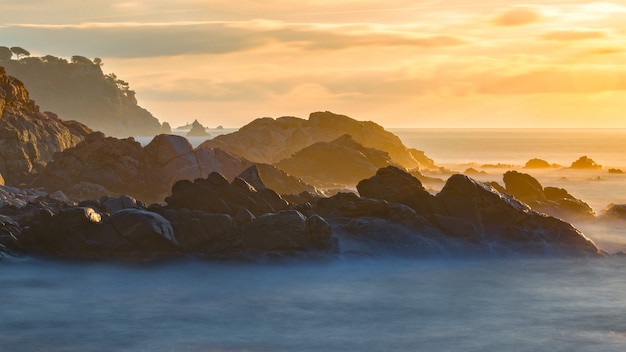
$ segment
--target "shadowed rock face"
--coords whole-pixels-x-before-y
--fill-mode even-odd
[[[503,179],[506,187],[504,191],[525,203],[535,210],[550,215],[568,220],[589,220],[595,218],[595,212],[588,204],[568,193],[565,189],[553,187],[544,187],[531,175],[514,171],[509,171],[504,174]]]
[[[15,185],[27,182],[31,174],[41,171],[47,162],[51,161],[55,153],[76,145],[92,130],[74,121],[62,121],[53,113],[48,112],[42,113],[34,101],[29,98],[29,93],[20,81],[10,76],[6,75],[4,69],[0,66],[0,174],[6,184]]]
[[[311,202],[291,206],[269,188],[258,190],[238,177],[230,183],[221,175],[213,172],[208,178],[176,182],[166,205],[153,204],[148,208],[128,197],[99,199],[72,204],[59,195],[55,198],[37,193],[19,195],[10,189],[4,193],[11,198],[6,206],[0,206],[0,251],[17,252],[74,258],[100,259],[115,258],[141,260],[191,254],[218,258],[241,259],[328,254],[336,251],[369,255],[382,254],[417,256],[446,255],[505,255],[514,254],[600,256],[599,249],[576,229],[561,220],[532,211],[526,204],[462,175],[453,175],[437,196],[425,193],[416,179],[399,169],[390,167],[379,171],[369,182],[363,181],[361,190],[379,198],[360,197],[352,193],[340,193],[330,198],[308,197]],[[377,185],[384,181],[391,182],[383,193]],[[375,186],[366,192],[368,182]],[[401,197],[411,191],[413,196]]]
[[[403,171],[393,167],[379,170],[376,176],[360,182],[357,188],[362,196],[405,204],[427,219],[432,227],[437,229],[446,236],[462,236],[469,240],[489,246],[499,246],[515,252],[539,254],[549,252],[568,254],[597,255],[599,251],[595,245],[571,225],[561,220],[532,211],[530,207],[510,196],[501,194],[491,187],[477,182],[464,175],[452,175],[440,192],[435,197],[426,192],[419,181]]]
[[[330,142],[317,142],[297,152],[292,156],[275,164],[278,168],[298,177],[309,183],[322,186],[327,185],[344,185],[353,186],[360,180],[374,175],[378,169],[394,164],[387,153],[376,149],[364,147],[355,141],[348,135],[344,135]]]
[[[132,138],[120,139],[105,136],[101,132],[90,134],[82,143],[55,156],[54,160],[45,167],[35,185],[44,187],[51,192],[59,190],[81,199],[98,198],[103,195],[111,195],[128,194],[148,202],[158,202],[168,195],[171,187],[179,180],[191,180],[204,177],[212,172],[217,171],[223,174],[229,179],[235,179],[243,170],[255,164],[217,149],[193,149],[191,145],[184,137],[172,135],[158,135],[144,148]],[[315,188],[268,165],[259,165],[260,177],[267,180],[268,184],[282,192],[297,193],[304,191],[314,192]]]
[[[282,117],[277,119],[263,118],[255,120],[234,133],[218,136],[200,145],[201,148],[219,148],[253,161],[262,163],[273,164],[289,157],[304,148],[318,142],[329,142],[346,134],[363,146],[387,152],[394,162],[408,169],[417,168],[419,164],[408,149],[403,145],[399,138],[373,122],[358,121],[345,116],[327,112],[316,112],[311,114],[308,120],[292,117]]]

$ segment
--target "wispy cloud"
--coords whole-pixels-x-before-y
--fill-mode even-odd
[[[518,26],[530,24],[538,21],[542,18],[540,12],[532,8],[526,7],[516,7],[499,13],[492,17],[491,22],[498,26]]]
[[[591,30],[573,29],[571,30],[561,30],[553,31],[543,34],[541,37],[546,40],[565,41],[574,41],[595,39],[599,39],[607,37],[607,33],[605,31],[595,30]]]

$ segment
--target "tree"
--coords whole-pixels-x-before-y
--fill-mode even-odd
[[[97,57],[93,59],[93,63],[98,66],[103,66],[103,63],[101,58]]]
[[[89,59],[83,56],[77,55],[75,55],[71,57],[71,62],[75,64],[93,65],[93,62]]]
[[[12,59],[13,53],[10,48],[4,46],[0,46],[0,62],[3,61],[8,61]]]
[[[20,56],[29,56],[31,55],[30,52],[20,47],[11,47],[10,50],[16,55],[18,60],[19,60]]]

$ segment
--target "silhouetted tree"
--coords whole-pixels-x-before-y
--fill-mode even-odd
[[[93,65],[93,62],[89,59],[83,56],[77,55],[75,55],[71,57],[71,62],[77,64]]]
[[[97,57],[93,59],[93,63],[98,66],[103,66],[103,63],[101,58]]]
[[[11,47],[10,50],[16,55],[18,60],[19,60],[20,56],[29,56],[31,55],[30,52],[20,47]]]
[[[10,48],[4,46],[0,46],[0,61],[7,61],[12,59],[13,53]]]

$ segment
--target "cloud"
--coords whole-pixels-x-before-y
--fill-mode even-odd
[[[607,34],[603,31],[595,30],[557,30],[559,31],[554,31],[543,34],[541,38],[546,40],[565,41],[575,41],[606,38]]]
[[[378,46],[382,47],[409,46],[427,48],[457,46],[467,43],[465,39],[450,35],[419,34],[412,31],[362,26],[356,31],[353,26],[328,26],[312,24],[294,24],[275,22],[270,23],[257,21],[235,22],[216,22],[137,23],[85,23],[77,25],[11,25],[0,28],[0,35],[4,34],[8,37],[28,37],[31,45],[41,51],[49,51],[53,52],[73,50],[62,54],[71,56],[79,46],[83,55],[114,57],[143,57],[197,54],[222,54],[246,51],[277,42],[305,50],[338,50],[356,47]]]
[[[530,24],[539,21],[541,17],[540,13],[534,9],[526,7],[517,7],[512,9],[502,12],[494,16],[491,21],[494,24],[498,26],[518,26]]]

